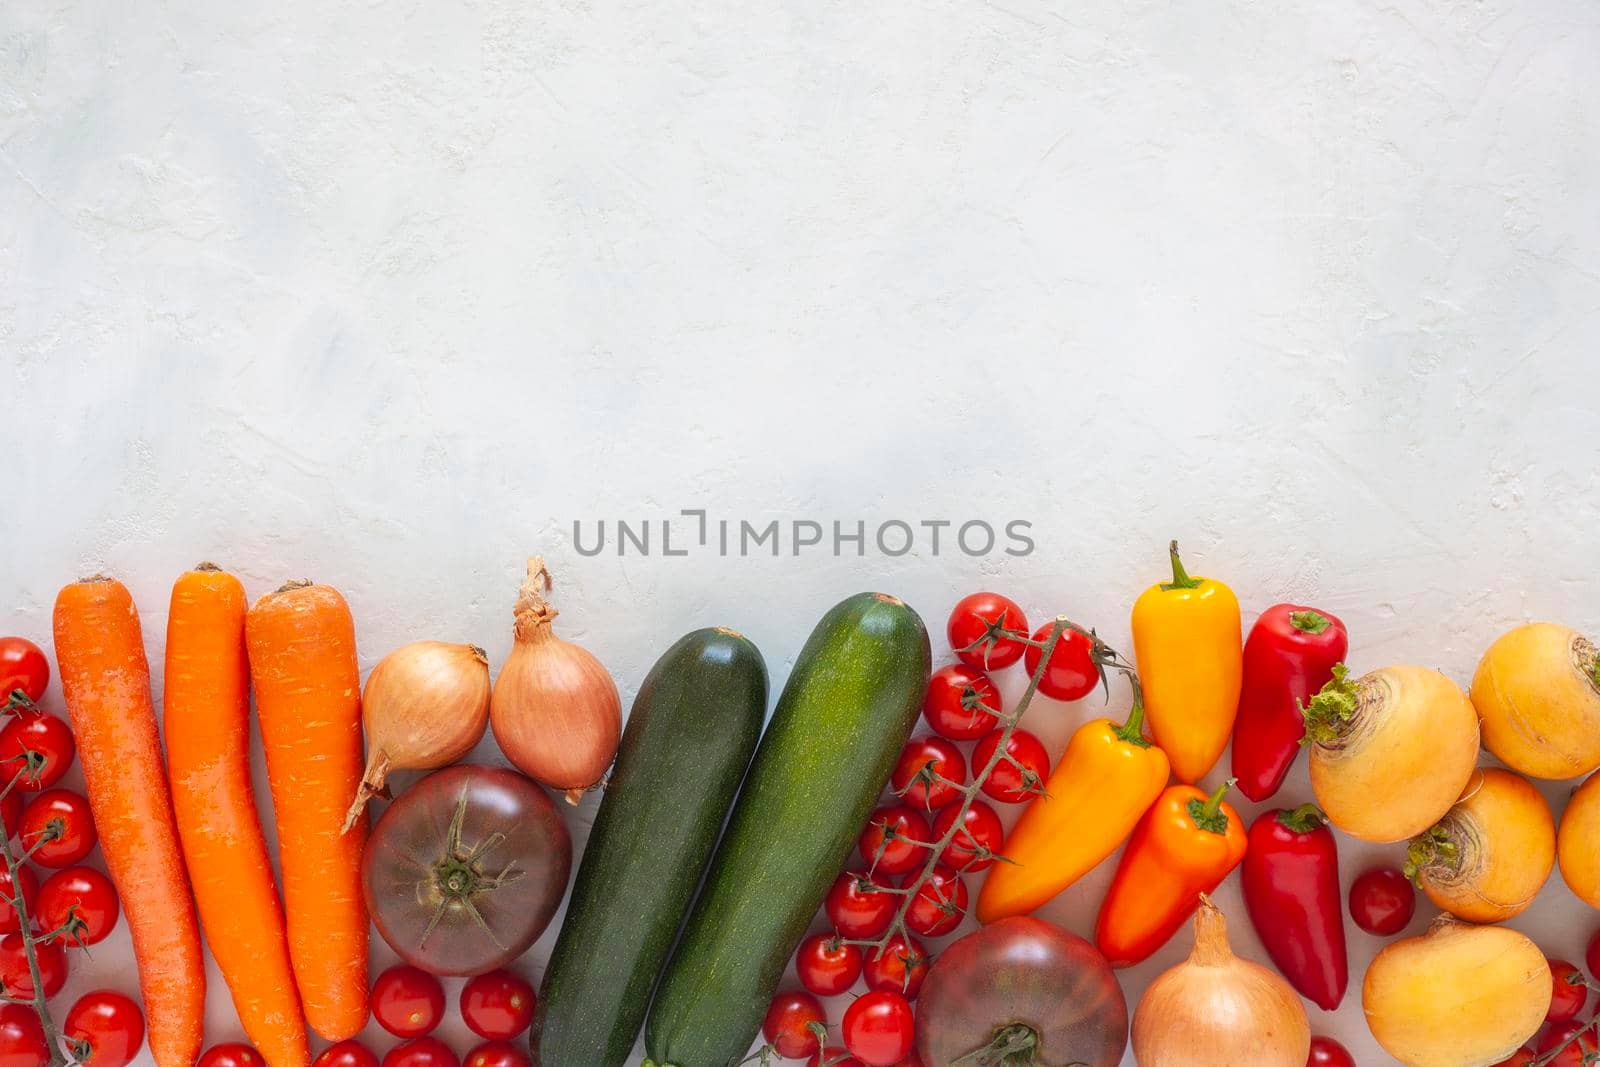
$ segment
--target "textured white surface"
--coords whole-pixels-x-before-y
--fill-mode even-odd
[[[231,564],[255,594],[302,574],[339,584],[355,607],[364,664],[411,637],[471,638],[502,658],[523,555],[551,554],[566,631],[603,656],[629,696],[654,656],[688,627],[725,622],[752,635],[780,683],[815,618],[840,596],[869,586],[901,594],[936,624],[961,591],[995,585],[1041,615],[1061,609],[1125,642],[1127,605],[1161,570],[1164,539],[1179,536],[1198,570],[1231,579],[1250,613],[1278,599],[1308,598],[1347,618],[1358,666],[1418,660],[1466,680],[1480,648],[1511,622],[1543,616],[1597,629],[1593,533],[1600,510],[1595,364],[1600,316],[1600,8],[1570,0],[1181,5],[1155,2],[783,3],[444,2],[94,5],[12,0],[0,6],[0,374],[12,466],[1,523],[0,630],[45,635],[55,589],[81,572],[107,568],[134,589],[158,663],[169,582],[200,557]],[[1032,519],[1039,550],[1028,558],[575,558],[571,520],[666,517],[686,506],[737,519]],[[1524,923],[1552,953],[1574,956],[1596,920],[1555,879]],[[78,965],[71,989],[132,982],[119,940]],[[1388,1062],[1365,1035],[1355,992],[1337,1018],[1312,1015],[1368,1064]],[[1101,871],[1048,910],[1083,932],[1109,872]],[[1043,707],[1034,722],[1055,748],[1091,709]],[[1124,977],[1130,995],[1183,952],[1177,944]],[[211,995],[212,1039],[237,1037],[221,983]],[[1221,894],[1242,949],[1256,951],[1231,888]],[[1355,987],[1374,942],[1352,938]],[[1373,855],[1348,849],[1347,876]],[[1303,771],[1283,796],[1305,798]]]

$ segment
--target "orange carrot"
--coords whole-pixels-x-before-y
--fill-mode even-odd
[[[308,1023],[320,1035],[333,1042],[354,1037],[366,1024],[368,921],[359,870],[368,822],[362,816],[348,834],[342,833],[348,802],[360,785],[363,769],[359,674],[352,617],[342,596],[328,585],[291,583],[259,600],[246,616],[247,646],[277,826],[292,965]]]
[[[305,1025],[289,956],[284,918],[254,800],[249,759],[249,668],[245,644],[246,593],[238,579],[213,565],[204,563],[176,580],[168,620],[163,699],[168,771],[179,834],[207,942],[230,989],[236,1012],[249,1039],[271,1067],[307,1067],[309,1056]]]
[[[63,691],[74,731],[92,813],[109,873],[118,890],[132,938],[148,1026],[149,1045],[158,1067],[191,1067],[202,1050],[205,978],[195,913],[179,847],[158,738],[146,656],[136,609],[127,588],[111,578],[93,577],[64,587],[54,608],[54,642]]]

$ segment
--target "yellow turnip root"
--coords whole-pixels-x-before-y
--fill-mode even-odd
[[[1481,720],[1483,744],[1500,760],[1521,773],[1537,778],[1564,779],[1586,774],[1600,766],[1600,656],[1594,643],[1571,629],[1551,623],[1533,623],[1517,627],[1498,638],[1481,657],[1471,688],[1471,699]]]
[[[1412,666],[1386,667],[1351,681],[1347,667],[1337,666],[1334,677],[1305,709],[1306,737],[1311,744],[1310,779],[1317,802],[1333,825],[1357,838],[1375,842],[1397,842],[1421,833],[1443,817],[1465,789],[1479,755],[1478,719],[1469,700],[1456,684],[1435,670]]]
[[[1405,871],[1438,907],[1468,921],[1484,923],[1503,921],[1526,909],[1551,875],[1556,853],[1556,828],[1548,803],[1534,786],[1516,773],[1496,768],[1475,770],[1463,796],[1437,824],[1411,840]]]

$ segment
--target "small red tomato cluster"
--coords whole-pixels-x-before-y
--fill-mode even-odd
[[[1600,1039],[1596,1033],[1594,1021],[1580,1019],[1589,1001],[1589,994],[1594,981],[1600,981],[1600,932],[1596,932],[1588,943],[1585,958],[1588,977],[1576,965],[1564,960],[1548,959],[1553,982],[1552,999],[1546,1017],[1546,1025],[1528,1046],[1518,1050],[1495,1067],[1519,1067],[1537,1062],[1548,1067],[1582,1067],[1600,1058]]]
[[[26,912],[43,995],[52,998],[65,984],[69,968],[66,946],[86,947],[104,940],[116,926],[120,912],[117,892],[104,872],[82,864],[98,842],[88,803],[80,793],[57,786],[73,764],[77,745],[66,721],[39,706],[48,688],[51,672],[42,649],[23,637],[4,637],[0,639],[0,805],[0,831],[21,847],[14,867],[0,864],[0,991],[14,1000],[0,1007],[0,1060],[25,1067],[48,1064],[50,1056],[37,1012],[27,1002],[36,996],[18,904]],[[78,1062],[93,1067],[122,1067],[136,1056],[144,1039],[144,1019],[136,1002],[121,993],[102,990],[83,995],[64,1016],[62,1030]],[[41,884],[35,866],[52,871]]]
[[[889,778],[887,802],[872,813],[858,840],[858,864],[838,875],[822,906],[829,928],[805,938],[794,959],[802,990],[780,992],[770,1004],[762,1029],[766,1040],[781,1057],[809,1061],[812,1067],[904,1067],[917,1064],[913,1006],[930,963],[930,953],[917,938],[939,938],[954,931],[966,914],[970,894],[964,876],[992,867],[1004,846],[1004,826],[992,803],[1021,804],[1039,794],[1050,770],[1047,752],[1037,736],[1013,729],[1001,754],[1001,693],[988,673],[1027,660],[1030,671],[1038,670],[1042,649],[1030,644],[1028,620],[1016,602],[995,593],[978,593],[959,601],[948,620],[948,638],[958,660],[933,673],[922,711],[931,733],[908,741]],[[1042,675],[1038,691],[1057,700],[1079,700],[1101,683],[1097,639],[1070,628],[1063,632]],[[840,1025],[842,1047],[828,1046],[828,1019],[819,998],[847,994],[863,980],[867,990],[848,1005]],[[904,921],[910,935],[897,933],[879,948],[909,892]],[[980,789],[989,802],[975,798],[962,810],[969,784],[987,770]],[[962,823],[930,868],[930,850],[955,828]],[[1034,639],[1048,639],[1053,623]]]
[[[327,1047],[313,1060],[313,1067],[529,1067],[531,1060],[522,1043],[511,1043],[530,1026],[537,1002],[532,984],[510,971],[496,970],[468,979],[459,996],[459,1011],[468,1028],[484,1040],[459,1059],[446,1043],[431,1034],[445,1018],[446,996],[438,978],[418,968],[401,963],[382,972],[372,985],[370,1003],[373,1018],[387,1031],[402,1040],[380,1058],[358,1040],[344,1040]],[[215,1045],[203,1054],[195,1067],[263,1067],[259,1052],[247,1045],[230,1043]]]

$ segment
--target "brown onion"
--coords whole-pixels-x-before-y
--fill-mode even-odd
[[[490,686],[487,654],[478,646],[421,640],[401,647],[383,658],[371,671],[362,694],[362,710],[368,753],[363,779],[345,821],[346,832],[354,825],[370,798],[383,791],[388,772],[399,769],[435,769],[457,761],[475,746],[485,731],[489,712]]]
[[[1236,1067],[1242,1063],[1258,1067],[1305,1067],[1310,1053],[1310,1027],[1305,1010],[1295,991],[1276,973],[1256,963],[1237,958],[1230,949],[1223,914],[1202,893],[1195,919],[1195,943],[1188,960],[1163,973],[1149,986],[1135,1012],[1132,1027],[1133,1050],[1138,1067]]]
[[[621,734],[621,709],[618,691],[609,673],[590,652],[555,635],[550,623],[559,613],[543,597],[552,580],[541,556],[528,561],[528,572],[515,607],[514,647],[494,684],[489,718],[494,735],[506,756],[524,773],[549,787],[565,791],[568,802],[576,804],[583,791],[600,783],[616,752]]]

